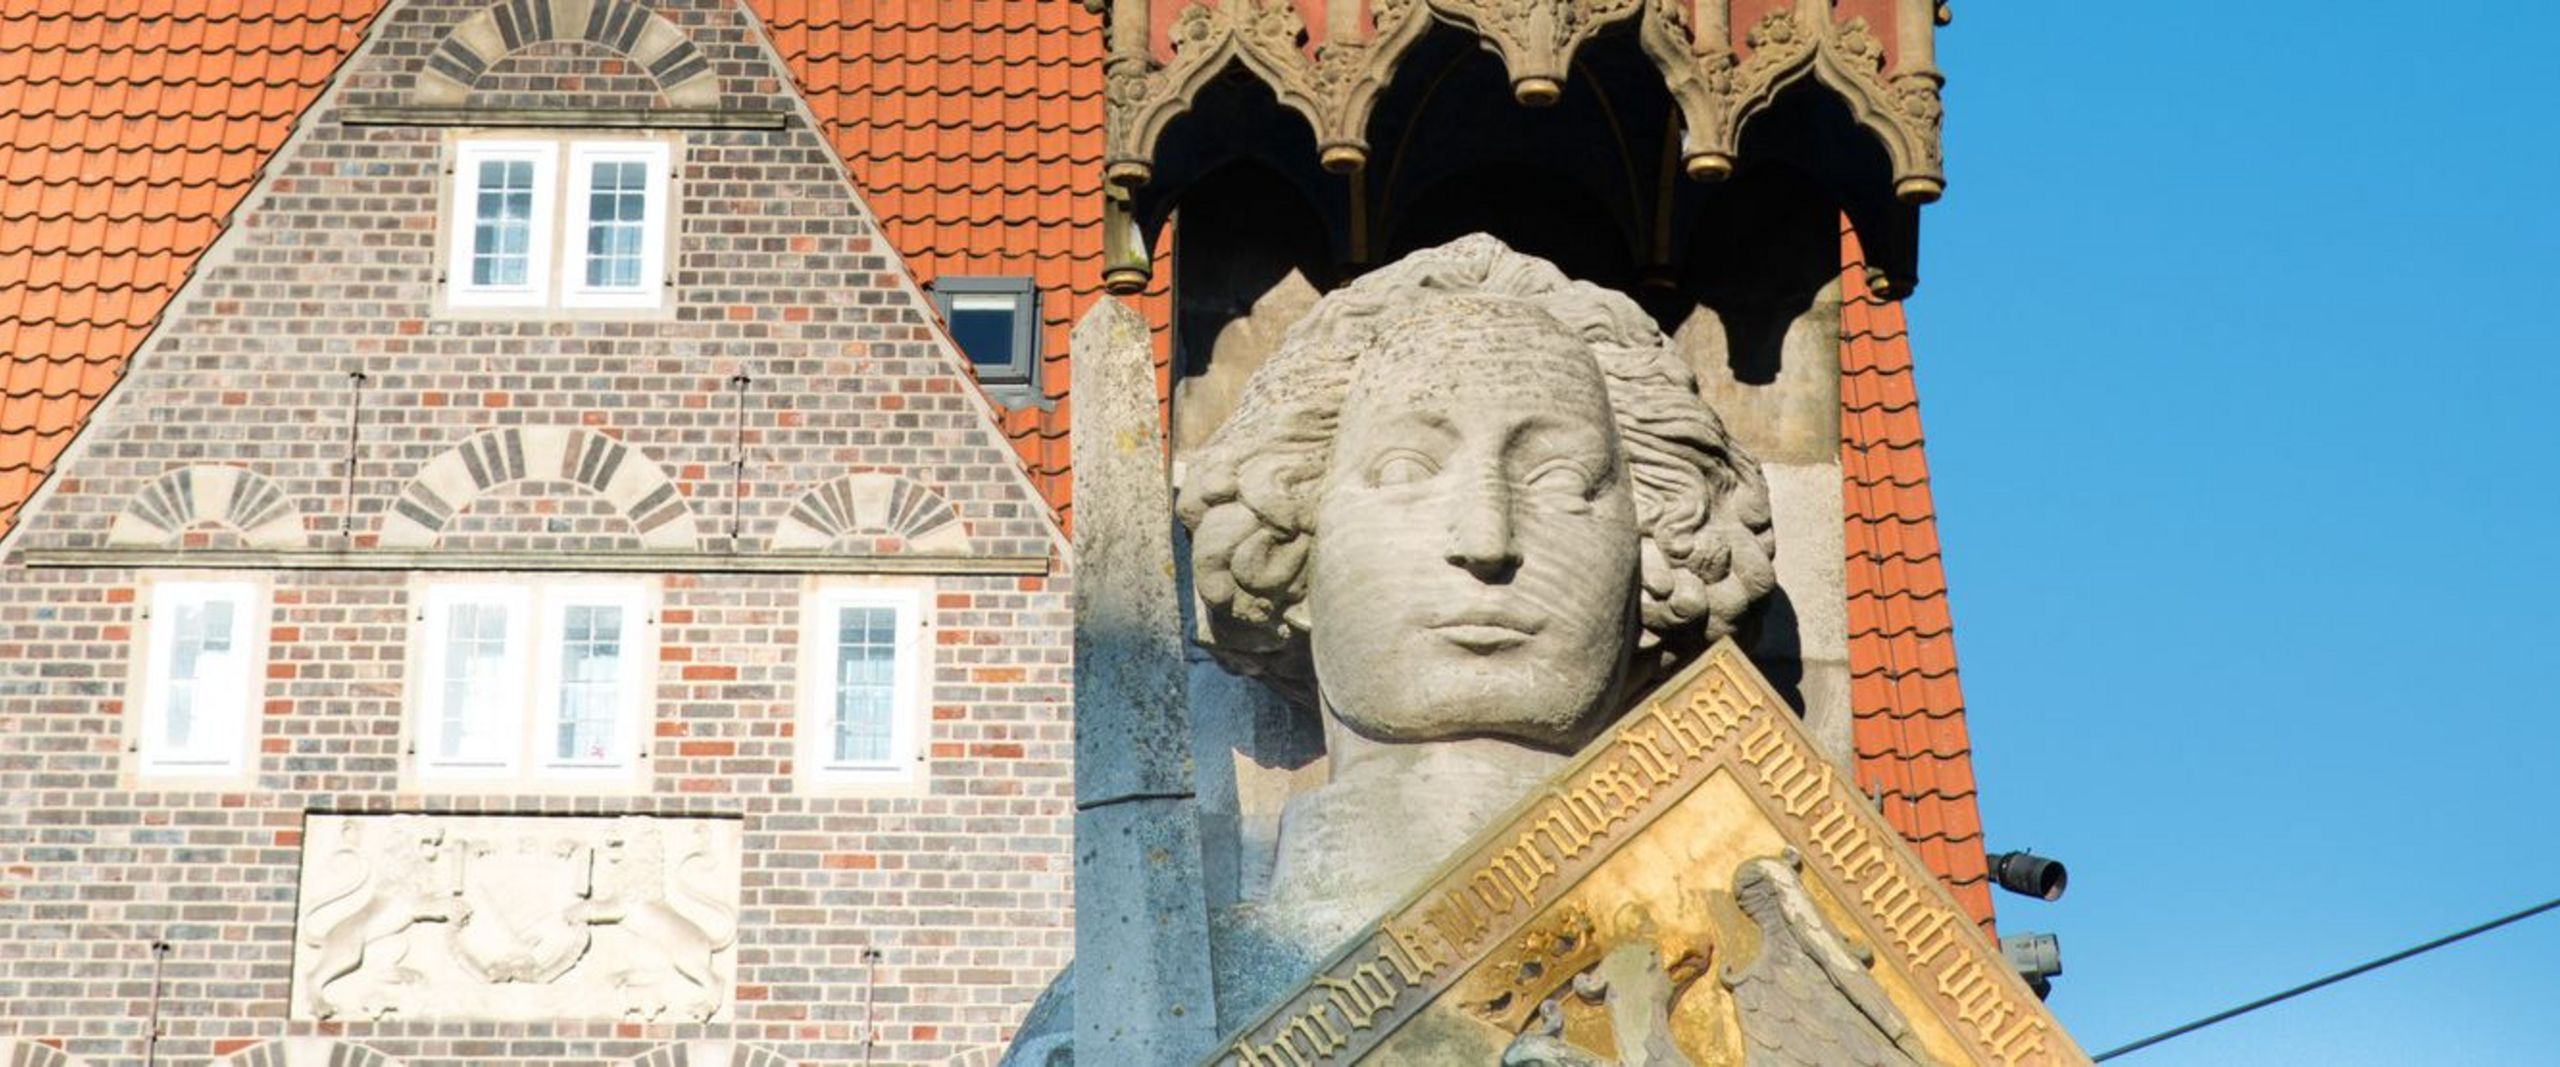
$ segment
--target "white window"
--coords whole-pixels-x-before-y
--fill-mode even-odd
[[[641,583],[572,580],[546,583],[434,584],[424,587],[417,619],[414,694],[416,767],[424,778],[526,786],[577,788],[606,780],[637,783],[651,702],[656,627]]]
[[[570,147],[570,233],[572,246],[566,267],[564,302],[571,306],[656,306],[663,286],[669,151],[664,142],[579,143]]]
[[[654,308],[663,304],[670,207],[671,143],[660,140],[469,140],[457,145],[447,276],[449,304],[459,308]]]
[[[476,141],[460,145],[454,181],[453,242],[449,271],[452,299],[456,305],[499,307],[541,306],[547,302],[556,188],[557,145],[548,142]]]
[[[140,680],[140,714],[134,746],[139,774],[146,777],[233,777],[246,774],[254,742],[259,670],[255,662],[262,647],[257,590],[253,583],[230,581],[170,581],[151,586]]]
[[[934,644],[924,613],[925,591],[911,587],[832,587],[813,591],[804,603],[798,761],[806,781],[813,786],[901,786],[922,782],[927,663]]]

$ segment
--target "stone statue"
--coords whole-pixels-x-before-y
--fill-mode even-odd
[[[1633,302],[1479,234],[1406,257],[1320,299],[1248,381],[1231,417],[1191,455],[1175,509],[1190,531],[1202,642],[1229,670],[1259,679],[1324,721],[1327,781],[1288,803],[1267,893],[1211,920],[1217,1014],[1223,1027],[1251,1018],[1557,770],[1652,682],[1728,633],[1775,585],[1770,503],[1758,463],[1729,436],[1654,321]],[[1073,1061],[1075,987],[1063,979],[1034,1008],[1004,1062],[1050,1066]]]
[[[1177,509],[1191,533],[1204,643],[1229,669],[1261,679],[1324,716],[1328,782],[1288,804],[1268,893],[1224,921],[1218,982],[1222,1018],[1251,1007],[1414,888],[1459,847],[1542,782],[1659,675],[1727,633],[1774,586],[1770,504],[1757,463],[1729,436],[1652,319],[1629,298],[1566,276],[1481,234],[1409,256],[1323,298],[1247,385],[1232,418],[1192,457]]]

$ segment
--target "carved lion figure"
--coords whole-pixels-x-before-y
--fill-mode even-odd
[[[346,823],[336,857],[351,861],[360,874],[358,881],[312,906],[308,915],[315,918],[347,901],[362,898],[354,910],[309,934],[304,944],[317,952],[306,982],[315,1015],[325,1020],[349,1012],[380,1015],[392,1010],[391,1004],[369,1004],[333,991],[333,984],[365,967],[372,947],[423,922],[462,922],[471,914],[453,868],[453,848],[443,828],[427,818],[396,817],[389,823],[390,841],[371,859],[354,822]],[[417,982],[421,976],[395,960],[390,985]]]
[[[673,971],[688,984],[678,997],[656,998],[631,1010],[651,1018],[670,1010],[696,1021],[709,1020],[723,1000],[715,957],[735,942],[735,917],[726,907],[690,886],[682,876],[681,866],[704,856],[703,829],[693,827],[694,845],[678,862],[677,877],[670,878],[662,825],[648,817],[627,817],[596,853],[593,897],[572,910],[573,919],[592,925],[618,925],[636,941],[664,955]],[[667,898],[670,883],[692,909],[714,915],[716,930],[690,917]],[[636,967],[613,977],[616,985],[633,990],[654,984],[652,978]]]

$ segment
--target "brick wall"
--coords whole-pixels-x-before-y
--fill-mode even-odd
[[[935,576],[928,795],[893,800],[810,796],[796,789],[790,753],[802,574],[653,574],[662,603],[646,795],[403,792],[410,572],[275,570],[255,789],[180,793],[134,790],[122,753],[141,570],[26,566],[26,551],[96,547],[149,481],[185,464],[247,466],[286,491],[312,549],[370,548],[399,494],[436,455],[495,427],[576,426],[619,440],[669,476],[699,531],[688,552],[755,555],[800,493],[850,471],[887,471],[948,501],[979,556],[1054,557],[1059,546],[1044,509],[823,140],[803,125],[758,33],[731,4],[686,0],[656,7],[714,63],[724,108],[785,108],[785,130],[683,133],[670,313],[616,318],[437,314],[441,184],[451,130],[340,124],[341,107],[407,104],[417,66],[475,5],[429,0],[392,9],[283,153],[24,523],[0,572],[0,1036],[47,1042],[91,1064],[142,1063],[155,937],[172,943],[160,989],[161,1062],[196,1063],[288,1035],[341,1037],[409,1062],[625,1062],[671,1040],[736,1039],[805,1063],[933,1063],[985,1057],[1070,953],[1069,614],[1063,560],[1037,575]],[[743,818],[746,837],[735,1022],[716,1026],[288,1022],[300,826],[307,811],[712,813]],[[631,551],[638,543],[626,516],[571,482],[531,478],[484,493],[446,526],[434,550],[474,561],[528,552]],[[513,107],[621,107],[655,100],[645,72],[591,44],[534,44],[492,69],[485,101]],[[897,535],[872,531],[840,541],[838,551],[909,551]],[[746,373],[745,470],[734,483],[741,410],[730,377]],[[345,477],[351,403],[363,425],[352,488]],[[241,548],[235,532],[189,533],[190,548]]]

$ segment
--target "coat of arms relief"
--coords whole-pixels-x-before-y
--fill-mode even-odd
[[[730,1015],[740,872],[741,824],[719,818],[402,815],[313,817],[307,822],[296,940],[294,1018],[317,1020],[371,1019],[721,1021]]]

